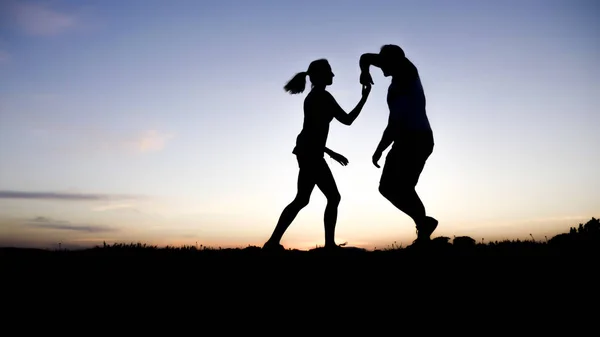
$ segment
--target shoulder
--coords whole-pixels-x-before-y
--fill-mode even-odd
[[[336,101],[332,94],[328,91],[327,90],[323,90],[321,98],[324,102],[329,103],[335,103]]]
[[[323,103],[330,102],[335,99],[334,98],[327,90],[312,90],[307,96],[306,100],[310,102],[319,103]]]
[[[316,98],[331,98],[333,97],[329,91],[322,89],[315,89],[311,91],[311,94]]]

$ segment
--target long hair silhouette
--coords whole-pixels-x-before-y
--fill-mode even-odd
[[[319,82],[319,81],[323,75],[327,76],[327,73],[331,71],[330,65],[326,59],[319,59],[310,63],[307,71],[298,73],[283,87],[285,91],[291,94],[296,94],[303,93],[305,89],[306,85],[306,77],[309,76],[311,77],[311,83]]]

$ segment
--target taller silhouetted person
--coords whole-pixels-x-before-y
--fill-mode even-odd
[[[360,83],[364,85],[370,85],[374,84],[369,71],[370,66],[380,67],[385,77],[392,77],[387,94],[387,102],[389,109],[389,115],[388,122],[381,139],[372,157],[373,164],[379,169],[378,162],[385,150],[392,145],[390,150],[386,157],[380,180],[379,189],[380,193],[396,207],[412,218],[416,226],[417,236],[415,243],[429,242],[431,235],[437,227],[438,222],[435,218],[427,216],[425,208],[415,189],[426,161],[433,151],[434,145],[433,133],[426,112],[426,99],[418,71],[414,64],[406,57],[404,52],[398,45],[383,45],[378,54],[366,53],[360,57],[359,65],[361,70]]]
[[[307,71],[296,74],[284,87],[285,91],[291,94],[298,94],[304,92],[306,84],[306,75],[311,80],[312,88],[304,101],[304,116],[303,127],[296,140],[296,145],[292,152],[296,157],[299,168],[297,187],[297,194],[291,203],[285,207],[271,236],[262,248],[280,250],[284,249],[280,242],[282,237],[301,209],[308,205],[312,191],[316,185],[323,193],[327,199],[324,215],[325,243],[325,248],[338,248],[334,238],[339,204],[341,197],[331,171],[324,157],[325,153],[343,166],[348,165],[348,160],[342,155],[326,147],[330,123],[334,118],[345,125],[351,125],[359,115],[368,97],[371,88],[370,84],[362,86],[362,97],[356,106],[350,113],[346,113],[325,88],[333,83],[334,74],[329,63],[326,59],[319,59],[310,63]]]

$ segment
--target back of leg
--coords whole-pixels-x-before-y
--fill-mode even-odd
[[[309,203],[310,197],[316,183],[316,174],[315,166],[299,160],[300,168],[297,183],[297,192],[293,201],[285,207],[280,216],[276,226],[268,242],[271,244],[278,245],[280,240],[299,212]]]
[[[331,171],[324,159],[320,165],[321,169],[316,183],[327,199],[327,203],[324,215],[325,237],[325,247],[336,247],[335,238],[335,229],[337,220],[338,208],[341,198],[341,197]]]
[[[298,207],[302,208],[308,205],[313,190],[319,179],[320,172],[320,168],[318,165],[318,163],[313,160],[299,159],[299,169],[300,167],[297,183],[297,193],[292,203],[296,204]]]
[[[327,199],[327,203],[339,204],[341,197],[336,183],[332,173],[327,163],[323,160],[320,165],[320,170],[318,175],[316,178],[316,186],[320,189]]]
[[[387,199],[397,208],[405,213],[409,216],[418,224],[425,215],[425,211],[424,206],[415,189],[424,166],[426,158],[419,150],[420,149],[405,146],[401,147],[393,147],[388,154],[383,170],[379,188],[380,193]]]

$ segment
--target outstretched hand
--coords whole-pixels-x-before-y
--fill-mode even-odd
[[[334,160],[341,164],[342,166],[346,166],[349,162],[347,158],[340,154],[335,152],[330,154],[330,157]]]

